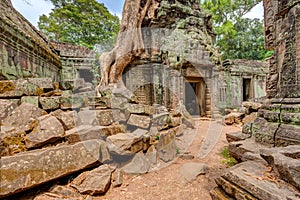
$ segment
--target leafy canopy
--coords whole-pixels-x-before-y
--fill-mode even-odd
[[[223,59],[240,59],[259,60],[263,60],[268,57],[273,53],[264,49],[264,36],[263,21],[258,19],[251,19],[243,18],[243,16],[249,12],[253,7],[263,0],[200,0],[201,7],[208,11],[208,12],[212,14],[212,17],[214,29],[217,35],[216,40],[216,45],[219,46]]]
[[[116,36],[118,32],[119,28],[119,18],[111,14],[103,4],[99,3],[95,0],[49,0],[55,6],[49,16],[43,15],[39,18],[38,26],[41,31],[51,40],[58,42],[65,42],[85,46],[91,48],[96,44],[103,44],[112,43]]]

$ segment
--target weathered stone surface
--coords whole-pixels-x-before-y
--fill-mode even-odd
[[[85,110],[81,110],[79,111],[77,116],[78,116],[77,122],[76,125],[95,125],[97,124],[96,119],[96,112],[94,110],[90,110],[86,109]]]
[[[53,142],[63,137],[64,135],[64,129],[62,125],[59,120],[55,117],[50,115],[46,115],[38,118],[36,122],[32,122],[34,123],[38,123],[37,127],[34,127],[32,132],[26,135],[25,141],[27,149],[39,147],[45,145],[45,144]]]
[[[263,144],[267,146],[273,146],[275,142],[274,139],[274,134],[276,133],[279,126],[279,123],[273,123],[269,122],[262,118],[257,118],[253,124],[252,123],[252,128],[253,136],[255,137],[255,141],[261,144]]]
[[[170,114],[168,113],[163,113],[159,114],[153,115],[152,120],[151,118],[152,124],[152,126],[157,127],[159,131],[167,128],[168,127],[168,123],[170,120]]]
[[[62,124],[65,130],[69,130],[74,128],[77,123],[77,112],[75,111],[63,111],[59,109],[49,114],[57,118]]]
[[[27,150],[25,145],[24,138],[26,134],[23,130],[23,132],[18,132],[15,127],[4,126],[0,126],[0,157],[4,156],[13,155]]]
[[[300,146],[298,145],[294,145],[286,149],[284,148],[279,148],[265,149],[261,151],[261,155],[279,174],[281,178],[282,179],[294,186],[300,190]],[[288,156],[284,155],[284,153],[288,155]]]
[[[228,148],[230,153],[235,159],[240,160],[242,159],[243,155],[247,152],[255,153],[259,153],[260,149],[264,149],[266,147],[260,144],[255,142],[253,138],[250,138],[248,139],[236,142],[233,142],[229,143],[229,147]]]
[[[149,116],[145,116],[141,115],[131,114],[129,119],[127,123],[130,125],[131,125],[142,128],[147,129],[149,126],[151,121]]]
[[[111,185],[114,187],[120,187],[123,183],[123,171],[119,169],[116,169],[112,174],[111,181]]]
[[[45,111],[31,104],[27,103],[22,103],[22,104],[13,111],[12,111],[10,115],[9,115],[2,121],[3,125],[8,126],[16,127],[19,132],[23,131],[27,131],[30,130],[31,126],[30,128],[31,123],[39,117],[47,114]]]
[[[115,123],[113,112],[112,110],[95,110],[96,116],[96,123],[101,126],[106,126],[111,125],[114,121]]]
[[[130,104],[126,104],[126,107],[125,112],[131,114],[144,114],[149,115],[154,113],[154,107],[152,106],[141,104],[136,104],[128,103]]]
[[[296,145],[300,145],[300,125],[285,124],[281,124],[278,128],[278,129],[275,136],[275,146],[281,147],[280,146]]]
[[[35,105],[37,107],[39,107],[39,97],[37,96],[23,96],[21,99],[21,103],[29,103]]]
[[[210,192],[210,197],[211,195],[212,200],[234,200],[234,199],[230,197],[222,190],[219,188],[217,187],[211,191]]]
[[[183,102],[179,102],[179,103],[172,113],[172,116],[177,117],[175,116],[180,117],[181,117],[182,121],[183,124],[187,125],[187,127],[191,128],[195,128],[196,126],[195,122],[192,117],[186,109],[184,104],[181,103]]]
[[[224,117],[224,123],[227,125],[231,125],[235,123],[239,124],[240,123],[242,122],[242,117],[243,119],[244,115],[243,113],[233,112],[229,114]]]
[[[60,97],[60,108],[63,109],[75,109],[83,107],[85,103],[84,100],[85,99],[81,96],[71,95],[73,96],[65,97]]]
[[[55,186],[50,189],[50,192],[54,194],[61,195],[62,195],[62,197],[70,198],[75,199],[82,198],[82,197],[75,189],[68,186],[55,185]]]
[[[200,163],[186,163],[180,168],[180,172],[187,181],[190,182],[196,180],[196,178],[200,175],[205,175],[208,171],[208,166],[204,164]]]
[[[9,157],[2,157],[0,171],[1,176],[0,191],[0,197],[3,197],[22,191],[64,176],[92,166],[110,159],[105,142],[100,140],[92,140],[83,142],[73,145],[54,147],[34,151]]]
[[[148,172],[150,168],[150,164],[146,157],[145,156],[142,152],[140,152],[136,154],[135,155],[131,162],[123,167],[122,170],[127,174],[144,174]]]
[[[0,120],[2,120],[10,114],[14,109],[18,107],[19,101],[20,100],[12,100],[0,99]]]
[[[251,137],[251,135],[242,133],[243,132],[233,132],[231,133],[226,133],[226,138],[229,143],[231,142],[235,142],[247,139]]]
[[[146,136],[147,132],[146,130],[138,129],[131,133],[121,133],[107,137],[106,142],[107,140],[109,150],[112,152],[114,152],[121,155],[129,153],[135,153],[140,151],[143,150],[143,138]]]
[[[149,161],[151,165],[156,165],[158,160],[157,150],[156,149],[154,145],[151,145],[148,149],[146,154],[145,155],[148,160]]]
[[[87,198],[81,197],[67,196],[59,194],[53,193],[52,193],[46,192],[48,193],[41,194],[33,198],[35,199],[32,200],[87,200]]]
[[[60,97],[40,97],[39,100],[39,102],[44,110],[51,110],[58,109],[60,106]]]
[[[247,114],[251,113],[252,112],[257,112],[262,106],[262,104],[261,103],[251,102],[243,102],[242,105],[243,107],[247,108],[247,112],[248,110]]]
[[[84,172],[77,177],[72,181],[71,186],[78,190],[81,194],[85,194],[94,195],[102,194],[106,192],[110,186],[111,180],[112,169],[107,165],[101,165],[101,166],[91,171]]]
[[[245,123],[242,129],[242,133],[247,135],[251,135],[252,137],[252,123]]]
[[[109,136],[112,135],[125,132],[125,126],[123,125],[100,126],[83,125],[81,125],[65,132],[65,137],[67,141],[71,144],[76,143],[81,141],[85,141],[93,139],[104,139]]]
[[[167,162],[173,160],[176,156],[176,148],[175,139],[176,133],[175,128],[160,132],[159,137],[159,139],[156,145],[156,148],[158,153],[158,157],[165,162]]]
[[[217,179],[216,178],[216,182],[219,187],[219,191],[220,189],[222,192],[227,194],[233,197],[233,199],[242,199],[253,200],[257,200],[257,198],[256,198],[243,189],[241,188],[240,188],[233,183],[232,183],[221,177]],[[225,198],[226,200],[228,199],[226,198]]]
[[[14,81],[8,80],[1,80],[0,83],[0,94],[11,91],[15,90],[15,86],[16,88]]]
[[[221,177],[231,184],[225,187],[231,187],[230,185],[240,188],[244,191],[248,191],[252,196],[258,199],[270,199],[279,200],[286,199],[287,196],[294,197],[298,197],[295,195],[299,195],[299,193],[289,186],[284,184],[280,184],[280,187],[276,182],[270,181],[266,178],[264,173],[268,173],[268,167],[261,163],[251,161],[247,161],[228,169]],[[243,197],[241,192],[237,191],[237,192],[229,194],[237,198],[238,196]],[[275,177],[275,174],[269,173],[268,177]],[[223,185],[221,184],[218,186],[223,187]],[[237,190],[232,189],[231,191],[235,191]]]

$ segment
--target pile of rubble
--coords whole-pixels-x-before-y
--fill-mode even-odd
[[[288,125],[283,121],[278,124],[271,121],[275,118],[267,118],[270,114],[268,103],[262,106],[258,113],[258,118],[252,123],[246,123],[243,127],[242,132],[230,133],[226,134],[229,145],[229,151],[232,156],[241,163],[227,170],[220,178],[216,179],[217,186],[211,193],[213,200],[236,199],[283,199],[292,200],[300,198],[300,143],[297,139],[298,132],[280,128],[294,125]],[[285,119],[286,111],[278,114],[279,118]],[[287,107],[291,108],[291,105]]]
[[[234,110],[228,109],[225,111],[228,113],[225,117],[224,115],[224,124],[229,125],[237,124],[238,125],[243,125],[250,122],[254,122],[254,121],[257,117],[258,110],[262,107],[262,104],[257,102],[246,101],[242,103],[242,107],[239,110],[233,109]]]
[[[57,185],[49,189],[50,193],[40,194],[34,199],[52,198],[50,197],[61,198],[83,199],[88,195],[96,195],[105,193],[110,186],[119,186],[122,182],[122,173],[133,174],[139,174],[146,173],[160,163],[165,163],[171,161],[176,157],[177,149],[175,141],[176,136],[182,135],[184,130],[195,127],[193,120],[182,104],[170,113],[165,107],[158,105],[151,106],[136,103],[129,91],[109,88],[102,92],[102,97],[95,97],[92,91],[85,90],[81,93],[78,89],[68,90],[63,90],[61,85],[53,83],[48,78],[33,78],[14,81],[0,81],[1,127],[1,139],[0,143],[1,161],[0,172],[1,176],[0,197],[9,197],[18,193],[58,179],[67,177],[71,175],[75,178],[66,185]]]

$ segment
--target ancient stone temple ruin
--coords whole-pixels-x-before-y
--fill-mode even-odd
[[[259,111],[259,116],[254,123],[244,125],[242,133],[237,133],[227,134],[228,141],[232,141],[229,145],[229,152],[238,160],[243,162],[227,170],[221,177],[216,180],[218,187],[210,193],[213,199],[300,199],[300,176],[299,178],[300,164],[299,156],[300,150],[300,116],[299,112],[300,98],[300,81],[299,77],[300,67],[300,0],[294,0],[279,1],[273,0],[264,0],[265,22],[265,48],[274,50],[274,54],[269,61],[269,71],[267,79],[267,100]]]
[[[32,25],[19,13],[13,8],[9,0],[1,0],[0,5],[0,49],[1,53],[0,58],[0,79],[13,79],[31,77],[50,77],[56,81],[60,81],[60,75],[61,65],[59,57],[55,52],[53,46],[49,44],[48,40]]]
[[[129,64],[123,72],[123,81],[129,90],[135,94],[141,103],[150,105],[155,104],[163,105],[170,109],[174,109],[180,100],[184,102],[189,112],[195,115],[204,115],[211,116],[212,107],[211,98],[211,81],[213,72],[213,68],[218,60],[216,51],[213,47],[212,40],[213,34],[210,22],[210,16],[199,9],[198,1],[178,1],[175,3],[171,1],[161,1],[159,6],[155,12],[155,16],[143,22],[142,27],[143,39],[145,46],[146,56],[136,59]]]
[[[253,101],[257,100],[266,96],[266,79],[268,71],[267,63],[259,61],[253,60],[225,60],[222,65],[216,73],[218,77],[215,84],[213,86],[218,93],[218,100],[217,104],[219,109],[230,108],[237,108],[241,106],[243,101]]]

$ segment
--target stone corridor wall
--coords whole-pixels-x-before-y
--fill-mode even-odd
[[[222,67],[217,73],[218,77],[216,88],[218,92],[218,107],[222,109],[227,108],[236,108],[241,107],[243,101],[251,100],[255,100],[266,96],[266,79],[268,71],[268,67],[266,62],[264,62],[253,60],[225,60]],[[245,79],[250,80],[250,93],[249,99],[243,99],[244,89],[244,85],[243,80]]]
[[[61,63],[59,57],[54,50],[45,37],[34,27],[19,13],[12,6],[10,1],[6,0],[7,1],[0,1],[0,79],[14,79],[32,77],[49,77],[56,81],[60,80]]]
[[[92,75],[90,71],[95,60],[95,55],[94,51],[91,50],[86,47],[74,45],[73,44],[63,43],[51,42],[60,58],[62,65],[61,78],[64,80],[72,80],[78,78],[84,78],[86,79],[84,80],[89,82],[93,80],[87,80],[93,78]]]

